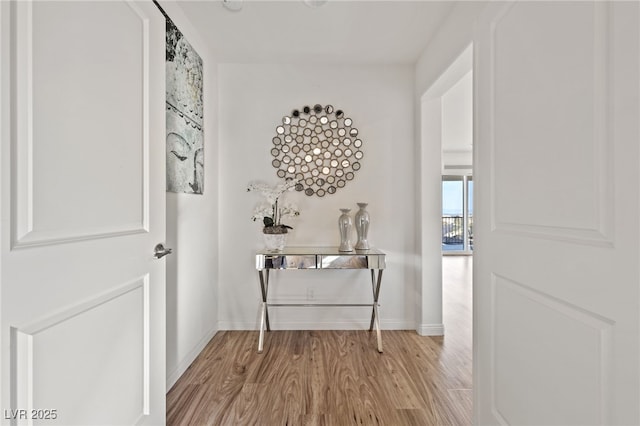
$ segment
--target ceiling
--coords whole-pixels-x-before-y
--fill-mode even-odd
[[[241,11],[231,11],[224,7],[221,0],[181,0],[180,4],[186,16],[198,30],[220,63],[328,63],[351,64],[411,64],[415,62],[441,24],[452,10],[456,2],[420,0],[407,1],[401,0],[362,0],[358,1],[332,0],[317,8],[309,7],[301,0],[276,1],[268,0],[243,1]]]

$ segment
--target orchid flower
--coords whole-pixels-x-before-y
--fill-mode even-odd
[[[255,207],[252,217],[252,221],[262,220],[266,227],[275,226],[287,228],[291,229],[291,227],[280,222],[283,217],[292,217],[299,216],[300,212],[297,206],[290,202],[285,204],[279,201],[285,192],[291,191],[295,188],[299,181],[295,179],[283,181],[274,186],[270,186],[263,182],[250,182],[247,187],[247,192],[258,192],[266,199]]]

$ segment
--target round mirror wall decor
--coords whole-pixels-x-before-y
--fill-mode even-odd
[[[364,156],[362,149],[363,143],[359,136],[352,119],[345,114],[343,110],[336,109],[331,105],[314,104],[295,109],[282,119],[282,124],[277,125],[272,147],[270,151],[272,156],[272,164],[279,178],[291,178],[299,181],[295,189],[309,196],[315,195],[320,197],[335,193],[337,189],[344,187],[348,181],[353,180],[356,172],[361,169],[361,161]]]

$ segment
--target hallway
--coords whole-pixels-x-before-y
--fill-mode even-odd
[[[447,256],[443,258],[445,337],[420,337],[413,331],[382,331],[386,350],[381,356],[375,349],[375,337],[367,331],[275,331],[268,334],[263,355],[256,354],[257,331],[227,331],[218,333],[167,395],[167,425],[219,424],[375,424],[396,425],[415,424],[462,425],[471,423],[472,410],[471,373],[471,257]]]

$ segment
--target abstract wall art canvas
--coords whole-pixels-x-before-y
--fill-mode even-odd
[[[156,4],[166,18],[166,169],[167,192],[202,194],[204,183],[204,142],[203,119],[203,61],[173,22],[160,6]]]

